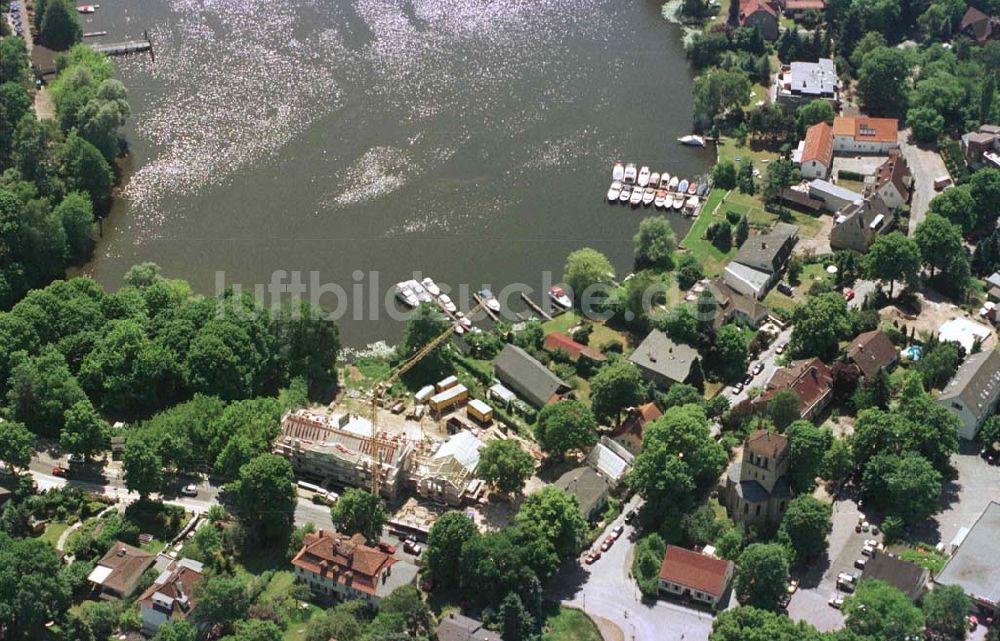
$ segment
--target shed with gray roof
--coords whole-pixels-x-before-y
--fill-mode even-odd
[[[995,410],[1000,393],[1000,354],[995,349],[970,355],[959,368],[936,401],[952,411],[960,420],[959,436],[968,440],[974,439],[980,426]]]
[[[518,346],[507,343],[495,362],[496,376],[503,384],[535,407],[542,407],[554,399],[557,395],[570,389],[568,385],[553,373],[544,365]]]

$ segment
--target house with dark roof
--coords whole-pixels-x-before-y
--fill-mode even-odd
[[[820,122],[810,127],[793,155],[793,162],[799,165],[800,173],[803,179],[824,179],[828,177],[832,167],[833,155],[833,131],[831,126],[825,122]]]
[[[991,39],[1000,37],[1000,21],[997,17],[991,16],[974,7],[969,7],[961,20],[959,27],[959,31],[973,39],[978,43],[983,43]]]
[[[741,460],[731,464],[727,473],[723,497],[725,506],[733,520],[749,524],[777,523],[783,515],[792,496],[788,473],[789,442],[787,436],[758,429],[744,441]]]
[[[833,379],[830,368],[819,358],[792,361],[788,366],[775,371],[766,385],[763,393],[753,401],[754,405],[763,407],[778,394],[783,391],[792,391],[800,400],[800,417],[807,420],[812,420],[829,404],[833,395],[832,389]]]
[[[415,582],[418,568],[414,565],[400,560],[378,549],[367,545],[363,536],[359,534],[349,537],[345,535],[321,529],[304,537],[302,547],[292,561],[297,580],[309,586],[317,597],[329,601],[348,599],[362,599],[376,608],[381,600],[396,588]]]
[[[654,328],[633,352],[629,360],[639,368],[645,378],[661,388],[665,388],[675,383],[683,383],[688,380],[694,367],[700,365],[698,352],[695,348],[683,343],[675,343],[662,332]]]
[[[1000,503],[991,500],[942,569],[934,578],[935,584],[949,586],[958,586],[971,598],[976,605],[983,608],[988,612],[994,612],[1000,602]]]
[[[844,154],[856,154],[860,153],[877,154],[886,154],[889,150],[898,148],[898,121],[893,118],[877,118],[864,115],[856,116],[836,116],[833,123],[834,145],[834,152]]]
[[[961,147],[964,159],[969,166],[975,169],[987,164],[997,165],[997,154],[1000,150],[1000,126],[991,124],[982,124],[977,131],[963,134],[961,138]]]
[[[720,559],[673,545],[668,545],[661,566],[658,582],[659,593],[687,599],[715,608],[725,605],[724,596],[728,593],[734,573],[735,567],[732,562]]]
[[[854,364],[865,378],[869,378],[877,374],[879,370],[892,368],[899,361],[899,355],[893,343],[887,334],[879,330],[874,330],[860,334],[852,340],[846,351],[847,359]]]
[[[440,620],[435,635],[436,641],[502,641],[501,635],[484,627],[482,622],[451,611],[449,614]]]
[[[203,565],[199,562],[187,558],[173,561],[154,581],[139,598],[142,632],[151,637],[166,623],[181,620],[194,620],[193,615],[197,609],[197,599],[194,595],[196,588],[203,576]]]
[[[879,196],[891,210],[901,207],[909,202],[912,194],[913,178],[905,158],[898,149],[890,150],[887,160],[879,166],[870,181],[866,181],[866,197]]]
[[[842,208],[836,213],[830,233],[830,244],[833,249],[848,249],[865,254],[877,237],[888,232],[894,223],[894,215],[880,195],[876,194],[869,198],[854,202]]]
[[[958,435],[963,439],[974,440],[980,426],[995,411],[1000,394],[1000,353],[994,350],[990,350],[969,355],[937,398],[937,403],[947,408],[959,418],[962,424]]]
[[[777,281],[789,258],[798,239],[798,226],[778,222],[768,233],[750,236],[742,245],[732,260],[726,267],[723,274],[723,281],[735,291],[759,300],[763,298]]]
[[[713,328],[717,329],[728,322],[739,322],[755,329],[767,319],[769,312],[768,307],[755,298],[742,294],[728,285],[721,279],[710,280],[706,286],[716,303],[716,315],[713,321]]]
[[[929,570],[909,561],[905,561],[893,555],[876,550],[866,562],[861,579],[862,581],[872,579],[882,581],[898,589],[909,597],[913,601],[917,601],[922,595],[930,577]]]
[[[631,407],[626,410],[626,419],[610,435],[613,441],[624,447],[626,451],[634,455],[640,453],[645,425],[663,415],[660,409],[653,401],[637,407]]]
[[[777,40],[779,33],[778,4],[776,0],[739,0],[739,24],[743,27],[758,28],[763,38],[770,41]]]
[[[506,344],[495,362],[495,372],[497,377],[503,384],[532,405],[539,408],[558,399],[560,395],[568,391],[570,387],[541,363],[521,348],[512,344]]]
[[[156,559],[155,555],[121,542],[116,542],[98,562],[88,576],[88,580],[99,594],[100,598],[113,600],[130,598],[136,590],[143,574],[153,565]]]
[[[544,343],[544,347],[547,351],[554,352],[564,352],[571,360],[576,361],[582,357],[598,363],[606,361],[606,356],[599,351],[576,341],[562,332],[551,332],[545,336]]]
[[[584,465],[568,471],[556,480],[555,485],[561,489],[577,498],[581,512],[588,521],[596,520],[602,512],[606,505],[610,490],[608,482],[590,466]]]

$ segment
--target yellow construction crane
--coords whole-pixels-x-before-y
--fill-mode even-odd
[[[372,427],[371,446],[372,483],[371,491],[374,496],[379,497],[380,481],[379,477],[380,467],[378,459],[378,446],[377,413],[378,405],[386,391],[390,389],[398,380],[449,338],[455,332],[455,324],[451,323],[447,329],[413,354],[395,369],[387,379],[375,385],[372,391],[371,402],[371,423]],[[483,302],[479,301],[468,313],[466,317],[470,318],[483,307]]]

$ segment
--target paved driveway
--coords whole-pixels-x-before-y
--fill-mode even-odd
[[[906,160],[914,179],[914,189],[911,201],[911,212],[909,222],[909,235],[913,235],[918,224],[925,218],[929,202],[936,194],[933,185],[936,178],[948,175],[944,162],[936,150],[923,149],[909,143],[910,129],[899,131],[898,138],[901,151]]]
[[[791,326],[781,331],[769,347],[750,363],[751,368],[758,362],[764,362],[764,371],[754,377],[749,387],[763,387],[778,368],[774,360],[778,355],[775,351],[778,345],[789,341],[792,331]],[[733,394],[734,388],[729,385],[719,392],[724,395],[730,400],[731,406],[735,406],[747,398],[749,388],[745,388],[735,395]]]
[[[991,466],[978,456],[976,445],[965,441],[961,453],[952,456],[951,463],[958,473],[957,479],[945,483],[944,496],[945,508],[934,517],[932,525],[918,530],[914,536],[930,544],[935,544],[939,542],[950,543],[961,527],[971,527],[990,501],[1000,501],[1000,466]]]
[[[569,606],[578,608],[599,619],[606,640],[618,639],[642,641],[648,640],[665,641],[707,641],[714,618],[711,614],[664,600],[646,603],[641,600],[637,585],[630,576],[635,530],[626,524],[624,533],[609,551],[603,554],[602,558],[592,565],[584,566],[576,562],[567,565],[554,581],[548,596]],[[639,497],[635,497],[625,506],[625,512],[639,505]],[[623,517],[619,517],[609,528],[623,522]]]
[[[867,176],[874,175],[878,167],[885,162],[888,156],[872,155],[859,155],[855,156],[839,156],[834,158],[832,168],[832,173],[839,178],[839,172],[843,170]]]

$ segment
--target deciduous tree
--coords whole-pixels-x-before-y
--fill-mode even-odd
[[[537,440],[542,449],[550,455],[562,456],[571,451],[585,451],[597,442],[597,422],[590,408],[579,400],[562,400],[543,407],[539,413],[535,430]]]
[[[865,579],[860,582],[854,594],[845,599],[844,608],[847,629],[859,635],[884,641],[905,641],[921,635],[924,625],[924,616],[906,595],[896,588],[879,580]]]
[[[738,565],[740,569],[737,575],[735,587],[736,595],[741,604],[771,610],[776,608],[779,597],[786,593],[789,577],[789,565],[786,552],[780,544],[755,543],[747,547],[739,557]]]
[[[269,453],[260,455],[241,467],[238,479],[230,485],[235,494],[234,513],[247,529],[260,537],[260,541],[266,544],[280,540],[291,532],[295,506],[297,502],[294,476],[290,463],[282,457]]]
[[[477,476],[488,482],[499,491],[506,494],[512,494],[520,491],[525,481],[531,474],[533,470],[533,460],[530,455],[522,449],[515,439],[492,441],[480,450],[480,458],[476,471]]]
[[[338,531],[351,535],[361,533],[370,544],[375,544],[380,540],[382,531],[387,518],[384,508],[380,499],[366,490],[351,488],[346,491],[331,509],[332,520]]]
[[[816,557],[826,549],[826,537],[832,531],[831,516],[831,506],[808,494],[803,494],[791,500],[783,516],[779,530],[779,539],[788,545],[794,553],[797,560],[804,562]]]

